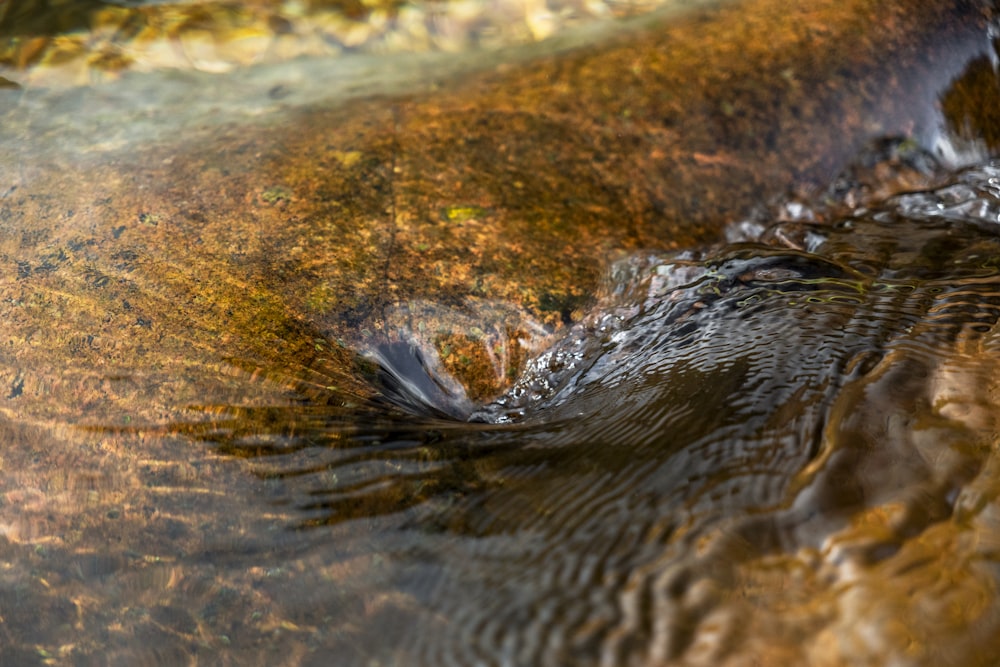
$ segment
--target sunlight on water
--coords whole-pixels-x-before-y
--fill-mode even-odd
[[[692,13],[690,49],[665,25],[597,51],[580,50],[597,32],[509,56],[515,65],[544,52],[557,57],[517,68],[493,59],[379,58],[334,67],[323,57],[232,72],[227,54],[175,36],[189,65],[220,63],[227,76],[162,72],[143,79],[139,59],[96,86],[68,90],[42,70],[70,49],[82,38],[121,48],[101,30],[8,45],[6,67],[30,76],[0,97],[0,444],[0,664],[214,664],[398,666],[992,665],[1000,651],[1000,170],[993,115],[975,93],[997,93],[995,25],[962,3],[964,26],[934,25],[955,42],[918,35],[911,44],[940,47],[930,67],[901,39],[885,72],[858,59],[861,91],[808,76],[828,72],[810,59],[843,47],[810,11],[792,21],[781,51],[743,37],[772,19]],[[100,3],[107,26],[135,14],[175,11],[171,3]],[[853,7],[872,30],[906,21],[916,3],[884,16],[863,2]],[[774,71],[780,95],[744,79],[746,65]],[[737,52],[719,71],[700,68],[709,33],[713,50]],[[440,79],[481,71],[448,89]],[[304,19],[276,35],[318,27]],[[516,109],[511,90],[539,107]],[[890,90],[888,111],[870,91]]]
[[[383,575],[364,596],[384,601],[352,640],[386,664],[752,664],[752,660],[817,664],[984,664],[993,653],[1000,607],[996,592],[995,511],[1000,297],[1000,166],[988,164],[963,172],[938,190],[901,195],[831,223],[793,221],[762,227],[759,240],[669,256],[636,254],[613,269],[604,300],[562,340],[537,358],[512,392],[473,418],[502,424],[464,426],[428,416],[384,418],[381,426],[343,428],[329,408],[274,414],[246,435],[222,430],[197,436],[256,463],[254,468],[300,516],[299,526],[377,526]],[[412,412],[430,395],[418,391],[404,402]],[[807,247],[783,247],[776,239],[803,238]]]
[[[648,260],[633,283],[617,286],[614,310],[598,309],[572,336],[542,357],[517,390],[518,419],[543,426],[515,436],[525,460],[504,462],[494,493],[464,501],[475,537],[493,536],[488,562],[503,572],[484,585],[467,574],[470,555],[446,558],[440,574],[456,596],[479,584],[481,611],[460,613],[472,625],[463,644],[487,643],[484,654],[507,655],[509,664],[561,664],[599,653],[607,665],[683,660],[693,664],[743,663],[750,655],[834,663],[849,659],[924,664],[975,664],[997,649],[988,637],[1000,619],[992,577],[998,565],[981,517],[989,514],[998,488],[989,473],[996,456],[997,324],[1000,313],[1000,187],[1000,168],[985,166],[932,193],[903,196],[833,225],[810,228],[811,252],[742,245],[714,250],[697,262]],[[830,608],[810,608],[799,586],[807,586],[813,603],[832,595],[842,615],[829,619]],[[954,584],[942,600],[933,581],[947,576]],[[537,635],[519,630],[526,622],[543,624]],[[787,578],[787,585],[771,586],[774,576]]]
[[[278,63],[304,57],[334,58],[349,55],[435,52],[460,53],[536,42],[583,24],[641,14],[666,5],[696,6],[702,0],[552,0],[544,3],[537,0],[446,0],[442,2],[383,0],[360,2],[353,0],[245,0],[239,3],[214,0],[77,0],[73,2],[22,0],[0,4],[0,87],[85,85],[116,80],[125,73],[194,70],[219,74],[243,67]]]

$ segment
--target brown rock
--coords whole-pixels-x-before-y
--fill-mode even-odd
[[[815,2],[796,7],[773,0],[748,0],[645,23],[599,45],[462,76],[423,93],[308,106],[188,131],[161,141],[103,146],[68,169],[57,154],[25,148],[0,163],[0,409],[22,421],[108,423],[175,421],[190,407],[288,400],[290,390],[322,401],[334,396],[372,397],[376,392],[353,353],[400,340],[420,345],[429,362],[455,375],[473,400],[486,400],[508,385],[527,353],[563,324],[579,317],[597,289],[609,256],[637,248],[674,248],[717,240],[721,227],[783,191],[821,187],[874,135],[908,135],[929,143],[941,122],[935,101],[955,76],[987,47],[984,14],[976,3],[916,0]],[[23,141],[57,146],[59,129]]]

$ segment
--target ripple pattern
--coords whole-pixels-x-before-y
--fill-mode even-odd
[[[405,592],[414,605],[371,621],[360,637],[369,657],[386,664],[483,666],[832,664],[970,664],[1000,631],[997,451],[1000,417],[1000,167],[987,165],[963,173],[940,190],[900,196],[833,223],[797,221],[795,234],[810,238],[808,251],[752,240],[676,255],[638,254],[615,266],[599,305],[560,341],[537,356],[509,394],[458,422],[446,404],[423,411],[413,400],[370,406],[360,422],[332,404],[260,416],[262,427],[254,433],[205,432],[223,451],[251,458],[303,517],[299,528],[378,525],[391,571],[386,590]],[[953,572],[956,607],[933,602],[940,572]],[[891,620],[902,614],[922,633],[901,640]],[[908,594],[922,601],[918,616],[899,606]],[[772,227],[765,238],[791,237]]]

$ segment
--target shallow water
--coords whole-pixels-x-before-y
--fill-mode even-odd
[[[307,422],[295,411],[267,434],[216,433],[223,451],[255,457],[257,473],[273,481],[306,526],[376,525],[381,574],[373,586],[391,601],[365,622],[356,643],[381,661],[402,664],[744,664],[790,662],[817,664],[988,664],[998,648],[995,541],[998,318],[1000,314],[1000,166],[988,164],[963,172],[941,189],[896,197],[833,223],[789,222],[767,227],[759,239],[675,256],[633,255],[613,270],[604,301],[563,340],[539,357],[509,395],[473,416],[488,424],[463,426],[431,417],[433,407],[370,430],[345,432],[330,415]],[[421,392],[402,390],[414,412]],[[793,248],[774,240],[799,239]]]
[[[210,407],[211,421],[166,428],[223,455],[172,465],[136,464],[148,506],[107,510],[92,500],[104,520],[80,528],[82,543],[108,542],[107,551],[72,550],[73,527],[29,549],[6,545],[11,608],[41,609],[49,624],[29,633],[35,623],[4,612],[15,637],[81,636],[123,661],[229,660],[294,663],[435,665],[668,664],[990,664],[999,648],[997,439],[1000,288],[1000,165],[987,163],[958,173],[938,189],[891,197],[830,221],[799,205],[796,220],[733,226],[734,243],[672,254],[636,253],[614,265],[596,308],[537,359],[509,394],[463,421],[448,417],[417,358],[415,350],[396,350],[391,373],[376,374],[387,398],[365,404],[331,391],[325,399],[272,408]],[[115,513],[144,512],[148,553],[115,548]],[[205,490],[206,480],[219,489],[244,488],[237,498]],[[64,649],[70,655],[90,652],[77,639]],[[7,492],[8,503],[31,504]]]
[[[16,183],[1,194],[4,318],[0,376],[0,662],[6,664],[677,665],[992,665],[999,651],[1000,165],[990,161],[989,113],[958,127],[914,126],[923,147],[896,138],[863,155],[826,191],[804,166],[800,194],[766,201],[722,230],[727,242],[647,251],[622,243],[592,302],[554,308],[554,319],[575,322],[554,330],[539,322],[516,322],[490,350],[502,376],[517,369],[501,347],[521,336],[530,358],[508,392],[484,405],[464,393],[420,327],[443,320],[456,331],[525,318],[522,306],[478,300],[475,308],[448,297],[403,300],[381,312],[382,337],[338,341],[325,306],[342,283],[321,281],[338,249],[370,242],[323,202],[336,225],[312,223],[297,180],[268,171],[288,164],[273,156],[297,145],[262,142],[251,167],[224,152],[221,167],[187,144],[216,133],[238,134],[251,115],[317,120],[311,131],[343,121],[336,113],[298,116],[287,105],[332,102],[323,78],[280,99],[251,95],[241,113],[205,97],[183,118],[189,81],[163,90],[165,106],[123,104],[119,127],[101,115],[157,85],[79,91],[29,91],[11,114],[2,149],[19,158]],[[715,151],[694,153],[691,207],[715,206],[709,195],[725,188],[700,187],[711,171],[729,168],[726,141],[774,149],[793,129],[758,145],[756,136],[732,130]],[[995,44],[956,42],[939,85],[965,70],[995,83]],[[359,191],[376,167],[355,175],[363,151],[340,146],[323,168]],[[52,187],[39,174],[72,168],[76,150],[113,177],[95,193],[85,173]],[[164,196],[145,162],[200,168],[208,194],[171,173]],[[253,91],[274,75],[322,70],[322,61],[217,81],[227,96],[252,80]],[[442,221],[475,229],[490,211],[464,202],[436,212]],[[80,112],[79,124],[60,130],[76,100],[105,100]],[[907,126],[893,111],[873,135]],[[617,200],[583,200],[596,217]],[[246,212],[250,222],[212,216],[225,208]],[[407,230],[401,213],[394,239],[399,252]],[[934,85],[914,99],[934,99]]]
[[[442,2],[383,0],[360,2],[353,0],[245,0],[239,3],[216,0],[25,0],[0,5],[0,88],[79,86],[116,80],[128,72],[197,71],[219,74],[250,66],[271,65],[305,57],[350,60],[359,54],[410,54],[432,52],[460,53],[467,58],[473,52],[538,42],[588,24],[642,14],[663,6],[695,7],[705,0],[554,0],[547,2],[518,0]]]

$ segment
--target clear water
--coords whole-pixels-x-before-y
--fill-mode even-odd
[[[987,664],[996,649],[997,598],[995,538],[1000,290],[1000,165],[986,164],[961,173],[941,189],[899,196],[832,223],[789,222],[768,227],[757,240],[671,256],[635,255],[614,268],[604,301],[564,339],[536,359],[513,392],[472,416],[485,423],[464,425],[431,417],[434,408],[350,433],[319,408],[310,422],[295,410],[274,428],[250,435],[221,431],[205,437],[226,451],[256,458],[255,470],[290,508],[305,541],[346,531],[377,553],[376,576],[363,596],[366,613],[349,640],[361,665],[374,656],[378,664],[750,664],[747,660],[876,664]],[[305,558],[331,558],[331,547],[313,545]],[[313,598],[289,604],[301,615],[314,607]]]
[[[46,330],[83,317],[92,301],[79,297],[112,281],[98,272],[80,277],[79,294],[21,288],[17,253],[48,246],[1,217],[6,326],[0,349],[0,443],[0,660],[1,664],[528,665],[991,665],[1000,651],[1000,460],[997,456],[1000,374],[1000,167],[983,150],[963,156],[972,166],[947,173],[926,156],[926,187],[888,197],[875,194],[896,176],[872,169],[864,198],[839,190],[771,205],[727,228],[728,243],[673,252],[633,252],[612,265],[593,308],[533,360],[508,394],[484,406],[456,403],[438,369],[405,344],[388,344],[360,379],[379,390],[374,397],[338,388],[345,373],[328,341],[288,361],[313,389],[302,393],[218,358],[204,321],[161,334],[187,342],[190,356],[126,375],[83,363],[113,356],[115,342],[77,335],[67,343],[78,362],[59,373],[21,361],[45,357]],[[63,144],[21,145],[25,136],[48,137],[77,100],[134,98],[154,90],[135,83],[116,88],[26,95],[18,103],[26,134],[6,131],[21,172],[64,167]],[[176,126],[144,108],[125,104],[132,114],[107,125],[91,107],[68,139],[84,146],[99,128],[117,148],[98,148],[95,163],[132,141],[166,137]],[[304,99],[260,101],[264,114],[325,95],[305,86]],[[59,271],[54,252],[23,270],[41,276]],[[192,267],[155,264],[165,280]],[[213,112],[210,100],[193,112],[201,122]],[[122,275],[137,273],[122,255]],[[188,402],[164,408],[163,396]]]
[[[50,656],[81,662],[320,664],[478,665],[823,664],[989,665],[999,647],[997,416],[1000,399],[1000,165],[986,163],[960,172],[938,189],[893,197],[833,221],[812,222],[806,209],[795,221],[751,226],[755,238],[698,251],[634,255],[615,265],[596,308],[533,364],[512,392],[463,421],[445,417],[419,388],[434,379],[413,358],[408,387],[384,373],[386,402],[359,403],[341,395],[274,408],[213,408],[210,421],[106,436],[72,461],[53,461],[41,434],[8,433],[39,446],[18,462],[26,479],[37,466],[69,465],[62,488],[6,488],[4,624],[8,649],[28,662]],[[112,447],[140,449],[115,481],[96,472],[94,463]]]

